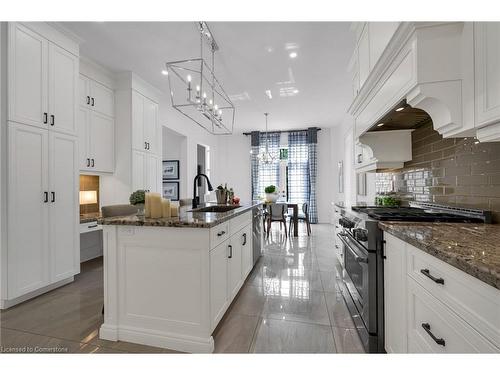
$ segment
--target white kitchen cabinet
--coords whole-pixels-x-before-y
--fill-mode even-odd
[[[43,128],[48,128],[73,135],[76,134],[76,107],[78,91],[78,73],[79,62],[78,57],[21,24],[17,23],[9,23],[9,41],[8,56],[9,62],[9,88],[8,92],[9,100],[9,120]]]
[[[49,189],[48,160],[49,156],[48,145],[48,131],[40,128],[13,123],[9,123],[8,128],[9,135],[8,154],[8,218],[8,265],[7,269],[8,277],[8,299],[12,299],[47,285],[50,279],[49,268]]]
[[[228,290],[229,296],[227,297],[231,300],[235,297],[239,290],[242,284],[242,252],[241,231],[232,236],[229,246],[228,267]]]
[[[110,116],[114,113],[114,96],[112,90],[93,80],[81,74],[80,73],[79,84],[79,110],[77,123],[80,146],[79,159],[79,166],[80,170],[102,173],[113,173],[115,161],[115,141],[114,118]]]
[[[214,329],[222,318],[229,304],[228,294],[229,296],[228,276],[227,278],[229,263],[227,260],[229,251],[229,240],[226,240],[210,251],[210,297],[211,305],[210,309],[211,319],[211,328]]]
[[[241,241],[242,265],[242,281],[244,281],[252,269],[253,265],[253,248],[252,223],[243,228],[240,232],[239,239]]]
[[[16,122],[23,123],[44,128],[47,128],[48,118],[47,108],[48,104],[47,85],[48,79],[47,68],[48,60],[48,41],[40,35],[32,31],[23,25],[16,23],[9,23],[8,69],[9,99],[9,104],[8,119]]]
[[[406,291],[406,256],[405,243],[390,234],[384,233],[384,238],[386,242],[385,250],[384,271],[384,304],[385,348],[388,353],[407,353],[406,319],[407,314]]]
[[[146,184],[146,189],[150,191],[159,193],[161,192],[160,183],[160,175],[161,171],[160,158],[155,155],[146,154],[145,161],[146,165],[145,169],[147,173],[145,178]]]
[[[370,22],[366,25],[369,27],[370,69],[370,72],[378,61],[383,52],[389,43],[396,30],[399,25],[399,22]]]
[[[49,241],[51,265],[51,282],[56,282],[70,277],[79,272],[79,216],[78,193],[79,182],[78,165],[78,142],[77,137],[71,136],[56,132],[49,132],[49,218],[50,232]]]
[[[76,127],[76,117],[78,89],[78,79],[79,61],[77,57],[58,46],[49,42],[49,51],[48,98],[49,125],[54,130],[74,135],[77,132]]]
[[[358,49],[357,53],[358,57],[359,81],[359,88],[363,87],[364,83],[368,77],[370,72],[370,37],[368,24],[366,24],[358,44]]]
[[[480,128],[491,124],[494,128],[478,129],[478,139],[483,138],[488,141],[500,140],[500,37],[500,24],[496,22],[476,22],[474,25],[475,61],[475,117],[476,127]]]
[[[133,150],[132,153],[132,168],[133,172],[132,179],[132,190],[144,190],[152,192],[161,192],[160,183],[160,177],[161,169],[159,157],[141,151]]]
[[[132,94],[132,144],[134,149],[157,154],[160,149],[159,145],[158,126],[158,104],[133,89]]]

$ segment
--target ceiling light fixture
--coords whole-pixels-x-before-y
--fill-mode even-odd
[[[161,73],[163,75],[168,75],[168,71],[166,70],[162,70]]]
[[[377,127],[380,127],[384,125],[384,123],[381,123],[377,124]]]
[[[257,157],[259,161],[265,164],[270,164],[274,162],[277,158],[277,156],[270,153],[269,148],[269,142],[268,121],[268,117],[269,113],[264,113],[265,117],[265,133],[266,137],[265,142],[265,147],[263,151]]]
[[[297,52],[293,51],[295,52],[291,52],[289,55],[289,57],[293,59],[297,57],[298,53],[297,55]]]
[[[210,133],[215,135],[226,134],[232,134],[234,125],[235,106],[215,76],[215,53],[219,48],[206,22],[202,21],[196,23],[200,37],[200,58],[167,62],[166,65],[171,95],[171,106],[196,123]],[[211,60],[210,66],[205,60],[203,44],[208,43]]]
[[[399,112],[405,109],[405,107],[400,107],[394,110],[397,112]]]
[[[265,92],[269,99],[272,99],[272,95],[271,90],[266,90]]]

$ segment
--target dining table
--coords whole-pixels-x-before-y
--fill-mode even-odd
[[[278,201],[276,202],[265,202],[264,205],[266,206],[272,204],[285,205],[289,208],[292,208],[293,212],[292,216],[293,224],[293,235],[294,237],[298,237],[298,204],[296,203],[284,201]]]

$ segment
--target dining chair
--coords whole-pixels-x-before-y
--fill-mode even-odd
[[[309,217],[309,213],[308,209],[309,207],[308,203],[303,203],[302,208],[302,213],[298,213],[298,222],[302,221],[306,224],[308,237],[310,235],[311,231],[310,221]],[[291,233],[293,226],[293,219],[291,218],[289,227],[290,233]]]
[[[287,217],[286,213],[288,209],[286,204],[271,204],[267,207],[269,207],[269,214],[267,220],[267,237],[269,237],[272,222],[280,222],[280,231],[283,225],[284,226],[285,232],[285,236],[288,237],[287,226]]]

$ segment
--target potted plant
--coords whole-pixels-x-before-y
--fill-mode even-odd
[[[129,200],[130,204],[136,206],[138,210],[138,215],[144,215],[145,199],[145,191],[143,190],[137,190],[131,194]]]
[[[274,203],[277,201],[278,197],[277,189],[275,185],[270,185],[266,187],[265,186],[266,200],[266,201]]]

